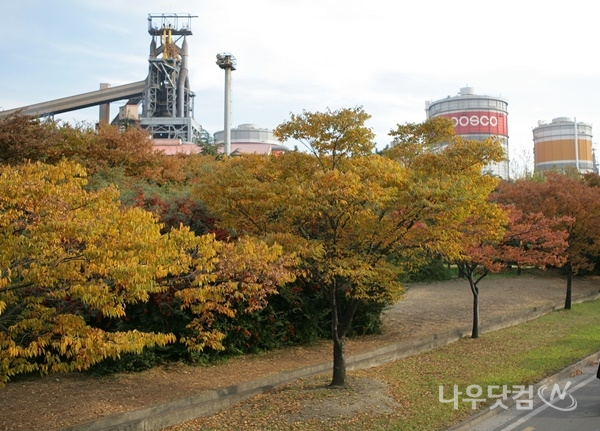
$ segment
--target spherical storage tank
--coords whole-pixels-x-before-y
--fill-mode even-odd
[[[504,98],[476,95],[472,87],[465,87],[460,89],[459,95],[431,102],[426,102],[426,109],[427,119],[442,116],[452,120],[456,134],[466,139],[473,140],[483,140],[490,137],[495,136],[500,140],[506,155],[506,160],[501,162],[486,166],[483,171],[505,179],[509,179],[508,145],[507,102]]]
[[[538,127],[533,129],[535,171],[540,171],[552,169],[564,169],[568,167],[575,167],[582,173],[594,172],[594,160],[592,148],[592,129],[591,125],[573,120],[567,117],[557,117],[549,124],[539,120]]]

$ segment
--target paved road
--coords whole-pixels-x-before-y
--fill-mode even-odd
[[[516,404],[482,423],[473,426],[472,431],[600,431],[600,379],[595,377],[599,365],[589,365],[579,368],[582,373],[572,377],[568,377],[540,387],[541,393],[534,389],[533,407],[525,409],[522,404],[520,410]]]

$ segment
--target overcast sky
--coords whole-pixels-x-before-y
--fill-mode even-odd
[[[362,106],[372,117],[368,124],[375,132],[378,149],[390,142],[388,132],[398,124],[425,121],[425,102],[456,95],[463,86],[473,87],[476,94],[504,97],[508,102],[508,124],[511,159],[533,150],[532,129],[540,121],[565,116],[593,125],[600,124],[600,63],[597,51],[599,6],[589,1],[549,2],[522,0],[489,1],[291,0],[4,0],[2,6],[2,41],[0,45],[0,109],[9,109],[99,89],[101,81],[114,86],[142,80],[147,76],[150,36],[147,31],[148,13],[185,13],[199,16],[191,21],[193,34],[189,39],[191,88],[195,95],[195,118],[210,134],[223,129],[224,72],[215,64],[217,53],[229,52],[237,58],[237,70],[232,73],[232,127],[248,122],[271,129],[289,118],[290,113]],[[98,107],[60,115],[65,121],[98,121]],[[119,102],[111,105],[111,115],[117,115]]]

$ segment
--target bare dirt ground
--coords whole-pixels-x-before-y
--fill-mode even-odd
[[[18,378],[0,390],[0,430],[57,430],[117,413],[139,409],[284,371],[331,360],[331,345],[325,341],[313,346],[299,347],[233,359],[221,365],[197,367],[176,364],[139,373],[122,374],[99,378],[81,374],[55,375],[43,377]],[[414,285],[407,289],[404,299],[384,314],[384,334],[348,340],[348,355],[375,349],[388,344],[470,325],[472,317],[472,295],[466,280]],[[524,275],[516,278],[485,278],[480,284],[480,313],[482,322],[492,318],[545,305],[563,306],[566,283],[564,279],[551,276],[532,277]],[[600,290],[600,278],[577,278],[573,285],[573,299],[588,297]],[[305,410],[308,417],[317,413],[309,408]],[[363,385],[371,389],[374,385]]]

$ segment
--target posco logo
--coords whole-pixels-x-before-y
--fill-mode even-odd
[[[498,118],[494,116],[480,115],[471,115],[471,116],[449,117],[453,122],[454,127],[460,126],[464,127],[469,126],[478,126],[480,125],[485,127],[489,126],[496,127],[498,124]]]

